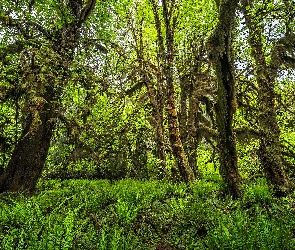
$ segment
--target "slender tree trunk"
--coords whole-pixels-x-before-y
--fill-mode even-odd
[[[174,56],[173,45],[174,47],[173,27],[175,27],[176,21],[175,16],[172,21],[170,14],[174,11],[168,10],[168,6],[166,0],[162,0],[163,12],[163,16],[165,24],[166,34],[166,49],[165,49],[163,36],[159,14],[158,9],[158,3],[156,0],[152,0],[151,3],[152,3],[153,11],[157,33],[159,48],[158,55],[161,69],[166,81],[167,98],[166,102],[167,118],[168,122],[169,136],[170,144],[172,149],[173,155],[177,163],[178,169],[181,177],[183,181],[194,181],[195,179],[193,172],[189,165],[185,154],[180,136],[179,129],[179,125],[176,104],[174,86],[173,76]]]
[[[169,133],[169,137],[172,150],[175,158],[177,162],[178,168],[183,181],[194,181],[195,177],[193,171],[189,165],[187,160],[181,139],[179,131],[179,127],[175,96],[174,84],[173,77],[174,53],[174,37],[172,28],[174,24],[170,22],[171,20],[168,13],[168,8],[167,4],[165,0],[162,1],[163,9],[163,15],[165,23],[166,31],[166,44],[167,48],[166,63],[163,71],[166,78],[167,90],[167,113]]]
[[[180,80],[181,93],[180,94],[179,124],[179,128],[181,140],[183,144],[184,150],[187,156],[189,166],[193,171],[195,177],[199,176],[199,171],[197,167],[197,156],[196,152],[198,145],[199,138],[198,137],[196,125],[196,116],[198,109],[196,87],[196,82],[189,79],[190,76],[187,76]]]
[[[197,164],[197,148],[199,144],[200,140],[199,132],[198,134],[197,132],[197,128],[196,124],[197,120],[197,113],[199,109],[199,107],[197,101],[197,92],[196,88],[197,82],[192,82],[191,85],[191,90],[189,96],[189,101],[188,122],[187,120],[188,127],[187,146],[188,158],[188,162],[194,173],[195,177],[199,177],[200,173]]]
[[[226,185],[229,192],[233,198],[239,198],[242,194],[240,186],[241,177],[238,170],[237,161],[237,157],[235,136],[233,130],[233,116],[236,108],[235,95],[235,82],[233,62],[231,58],[232,50],[232,40],[231,35],[235,22],[235,12],[238,4],[238,0],[224,0],[219,7],[219,22],[213,33],[209,39],[207,45],[210,57],[215,70],[218,81],[216,112],[216,121],[219,133],[218,145],[220,154],[220,173]]]
[[[156,131],[157,139],[156,137],[157,145],[157,150],[158,158],[161,160],[159,178],[161,179],[165,176],[166,168],[166,161],[165,144],[165,140],[163,122],[163,117],[159,103],[157,99],[156,98],[156,91],[152,83],[148,77],[143,76],[145,82],[148,90],[150,102],[152,106],[153,110],[154,117],[156,125]]]
[[[175,99],[175,95],[173,83],[171,77],[169,77],[169,73],[165,76],[167,76],[168,93],[167,102],[167,111],[169,131],[169,137],[171,146],[173,153],[174,156],[177,162],[178,169],[183,180],[184,181],[194,181],[195,177],[193,172],[188,163],[183,147],[180,137],[178,119]]]
[[[271,67],[267,65],[262,42],[263,23],[260,16],[253,17],[247,9],[247,7],[254,7],[252,5],[248,6],[248,1],[243,0],[243,11],[246,19],[246,23],[249,29],[249,43],[251,47],[251,52],[255,62],[256,79],[258,84],[258,106],[260,110],[258,120],[261,131],[260,148],[259,154],[262,167],[266,174],[268,182],[273,185],[275,193],[279,196],[288,194],[291,189],[291,183],[285,172],[282,160],[281,147],[279,138],[280,136],[280,129],[277,121],[275,103],[275,80],[278,68],[281,65],[276,65],[276,67]],[[275,57],[272,57],[270,65],[275,64],[271,62]]]
[[[180,98],[179,117],[179,128],[181,139],[185,148],[185,146],[187,139],[188,133],[187,129],[188,111],[187,105],[188,93],[187,85],[189,85],[188,81],[184,76],[181,80],[180,78],[180,87],[181,89],[180,94]]]
[[[161,105],[163,91],[162,93],[162,87],[163,81],[161,81],[160,77],[157,77],[157,91],[152,81],[152,76],[147,70],[147,66],[144,60],[144,47],[143,42],[142,31],[140,30],[138,40],[136,37],[136,33],[133,29],[134,34],[134,38],[138,47],[136,50],[139,63],[140,67],[140,75],[142,80],[147,88],[150,102],[152,107],[153,113],[153,117],[155,121],[156,126],[155,127],[156,132],[157,152],[157,156],[160,161],[160,164],[158,178],[163,179],[166,174],[166,163],[165,142],[165,134],[163,122],[163,105]]]

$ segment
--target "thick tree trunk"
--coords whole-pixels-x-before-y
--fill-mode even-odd
[[[235,99],[234,82],[233,76],[229,67],[229,62],[226,54],[221,60],[221,68],[222,80],[220,78],[219,80],[218,88],[217,93],[218,97],[216,105],[216,119],[217,125],[219,132],[219,139],[220,161],[220,173],[223,179],[227,185],[230,192],[235,199],[241,196],[241,191],[239,186],[241,179],[238,171],[236,145],[235,136],[233,132],[233,125],[232,127],[233,115],[235,110],[234,103]],[[217,77],[221,78],[221,76]]]
[[[262,72],[263,68],[261,66],[257,66],[257,72],[256,78],[259,86],[258,97],[258,106],[260,110],[258,120],[259,118],[259,126],[261,131],[260,148],[259,153],[261,165],[266,175],[268,182],[273,185],[274,191],[277,196],[282,196],[286,195],[290,192],[291,188],[291,183],[288,177],[285,172],[282,159],[281,146],[279,138],[280,136],[280,129],[277,120],[276,116],[276,112],[274,100],[275,99],[274,82],[268,77],[266,72]],[[259,64],[259,63],[256,59],[256,63]]]
[[[262,167],[266,174],[268,182],[273,185],[275,193],[279,196],[285,195],[289,193],[292,185],[284,170],[282,159],[281,148],[279,137],[280,137],[280,129],[276,118],[275,97],[275,93],[274,86],[278,68],[281,65],[271,62],[276,58],[272,57],[270,64],[276,65],[276,67],[271,67],[267,65],[262,42],[263,23],[260,16],[251,16],[251,15],[247,8],[248,4],[248,1],[243,1],[243,10],[248,28],[249,28],[249,43],[251,47],[251,52],[255,62],[256,79],[259,87],[258,94],[258,105],[260,112],[258,120],[261,131],[260,150],[259,154]]]
[[[233,130],[233,116],[236,108],[235,97],[235,83],[233,63],[231,59],[232,49],[232,40],[231,35],[235,20],[235,12],[238,4],[238,0],[226,0],[221,3],[219,7],[219,22],[214,32],[210,38],[207,45],[211,60],[215,70],[218,81],[217,99],[216,108],[216,121],[219,133],[218,145],[220,154],[220,166],[219,170],[229,192],[233,198],[239,198],[242,194],[240,187],[241,176],[239,174],[237,163],[237,157],[235,136]]]
[[[30,101],[28,108],[28,114],[26,118],[24,129],[18,144],[17,144],[6,169],[0,178],[0,192],[11,191],[33,191],[43,168],[47,155],[53,130],[54,124],[51,120],[52,116],[51,105],[50,100],[45,100],[40,97]]]

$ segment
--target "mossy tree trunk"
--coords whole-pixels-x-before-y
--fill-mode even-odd
[[[47,94],[47,98],[37,97],[32,100],[28,100],[27,113],[24,126],[21,137],[14,150],[8,165],[0,178],[0,192],[9,191],[33,191],[40,176],[47,156],[54,127],[54,121],[52,120],[54,116],[51,105],[53,94],[48,92]]]
[[[284,48],[284,36],[279,42],[278,47],[274,46],[271,60],[269,64],[266,63],[266,57],[264,53],[263,42],[263,23],[262,16],[258,14],[256,15],[249,9],[253,9],[253,2],[242,0],[242,8],[246,21],[247,26],[249,30],[249,36],[248,40],[251,47],[251,53],[255,61],[255,74],[258,87],[258,102],[259,114],[258,121],[260,129],[261,138],[260,139],[260,150],[259,154],[262,168],[266,174],[267,179],[270,184],[273,185],[276,195],[280,196],[288,194],[290,191],[292,186],[288,177],[285,172],[282,160],[282,157],[280,141],[280,129],[277,120],[275,102],[275,82],[279,66],[281,65],[282,55]]]
[[[207,79],[205,79],[204,75],[201,71],[202,59],[202,55],[194,51],[196,55],[190,60],[194,63],[191,66],[192,70],[188,74],[184,74],[180,79],[180,85],[181,89],[180,96],[179,119],[180,134],[182,143],[188,159],[189,166],[193,170],[195,177],[201,176],[197,164],[197,148],[201,140],[202,136],[199,132],[197,128],[199,127],[201,120],[197,115],[200,111],[199,102],[202,97],[206,92],[205,88],[201,87],[202,85],[207,83]]]
[[[197,113],[199,110],[199,105],[197,101],[197,91],[196,86],[198,82],[199,81],[194,81],[191,83],[191,87],[189,93],[188,115],[187,120],[187,138],[186,151],[188,155],[188,161],[190,166],[193,171],[196,178],[200,176],[200,172],[197,165],[197,149],[199,144],[201,140],[201,136],[200,135],[197,131]]]
[[[159,101],[157,97],[156,90],[151,80],[148,76],[144,75],[143,74],[143,78],[147,88],[151,105],[152,105],[153,115],[155,121],[156,127],[156,135],[157,151],[157,155],[160,161],[159,178],[160,179],[161,179],[165,176],[166,168],[166,163],[165,142],[165,133],[163,123],[164,125],[163,116],[163,108],[161,108]]]
[[[165,80],[166,86],[165,86],[167,119],[168,123],[169,136],[170,144],[174,158],[175,158],[180,176],[182,181],[194,181],[195,177],[193,171],[190,167],[188,163],[181,139],[179,129],[179,124],[177,111],[176,104],[176,100],[174,86],[174,73],[173,69],[174,65],[174,29],[176,25],[176,16],[170,16],[174,11],[174,9],[168,9],[168,5],[166,0],[162,0],[163,15],[163,19],[165,30],[163,34],[162,29],[161,19],[159,15],[158,7],[158,1],[152,0],[151,3],[152,3],[153,11],[155,22],[155,27],[157,31],[158,45],[158,57],[162,75]],[[175,8],[174,4],[173,6],[169,8]],[[163,35],[165,32],[165,40]]]
[[[194,173],[192,169],[189,165],[183,146],[180,135],[179,128],[179,124],[177,111],[173,77],[174,57],[174,34],[173,27],[175,27],[176,18],[171,23],[171,17],[169,17],[169,13],[167,1],[165,0],[162,1],[163,9],[163,16],[165,24],[166,34],[166,39],[167,53],[166,53],[164,70],[163,71],[166,79],[167,89],[167,107],[166,105],[167,112],[168,124],[170,144],[175,158],[177,162],[178,169],[181,177],[183,181],[194,181],[195,179]]]
[[[236,144],[235,135],[233,131],[233,116],[236,108],[235,91],[235,81],[233,61],[231,57],[232,53],[232,33],[235,23],[235,14],[238,4],[238,0],[225,0],[220,3],[219,8],[219,21],[214,31],[208,40],[207,47],[212,64],[215,70],[218,82],[216,110],[216,121],[219,134],[218,143],[220,158],[220,166],[219,170],[224,182],[227,186],[228,191],[234,199],[241,196],[242,192],[240,187],[241,177],[238,170]]]
[[[74,20],[70,23],[65,23],[63,27],[59,29],[57,28],[49,32],[46,28],[36,24],[29,23],[28,25],[32,25],[32,29],[35,29],[47,39],[51,44],[52,53],[56,53],[63,63],[57,63],[53,57],[47,66],[48,74],[44,73],[43,62],[35,63],[41,59],[34,58],[34,51],[30,60],[26,60],[25,64],[32,64],[27,67],[27,75],[23,77],[25,82],[28,82],[29,86],[33,85],[35,87],[28,92],[25,110],[25,120],[21,137],[14,150],[8,165],[0,178],[0,192],[11,191],[33,191],[40,176],[47,156],[54,127],[56,104],[61,94],[60,87],[53,83],[57,79],[52,79],[52,71],[58,72],[59,77],[63,76],[67,70],[67,66],[73,61],[74,51],[80,35],[80,29],[82,24],[90,15],[95,5],[96,0],[91,0],[83,5],[83,1],[78,2],[68,1],[68,7]],[[7,17],[9,21],[4,24],[12,29],[21,25],[24,20],[15,20],[11,17]],[[48,61],[45,53],[43,60]],[[63,77],[65,82],[67,77]]]
[[[197,99],[196,86],[196,82],[192,81],[185,77],[183,77],[180,81],[181,90],[180,97],[179,122],[179,128],[181,140],[188,159],[188,163],[190,167],[193,170],[195,178],[199,176],[199,171],[197,165],[197,156],[196,152],[198,145],[199,140],[198,139],[196,124],[198,108]]]

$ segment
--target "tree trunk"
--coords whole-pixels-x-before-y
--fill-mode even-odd
[[[219,133],[219,138],[220,162],[220,167],[219,171],[224,181],[227,185],[229,191],[234,198],[237,198],[241,196],[241,191],[239,186],[241,179],[238,171],[236,145],[235,136],[233,132],[233,125],[232,127],[233,116],[235,109],[235,102],[234,79],[232,73],[232,69],[229,68],[229,60],[226,54],[224,54],[220,61],[220,70],[221,75],[217,74],[218,80],[218,84],[216,110],[216,120]]]
[[[196,152],[198,145],[199,140],[197,132],[196,123],[196,116],[198,109],[196,87],[197,85],[195,81],[188,79],[192,76],[188,75],[180,79],[180,85],[181,89],[180,96],[179,122],[179,128],[181,140],[183,144],[184,150],[186,153],[189,165],[193,172],[195,177],[199,177],[199,171],[197,167],[197,156]]]
[[[0,176],[0,192],[11,191],[33,191],[40,176],[45,162],[50,144],[50,140],[52,135],[54,124],[51,120],[53,116],[51,106],[51,96],[46,100],[40,97],[33,100],[29,100],[30,103],[28,107],[28,114],[26,118],[24,128],[20,139],[3,174]]]
[[[180,137],[179,129],[177,112],[176,107],[175,96],[173,83],[171,77],[170,78],[168,73],[167,76],[168,93],[167,102],[167,112],[169,132],[169,136],[170,142],[174,157],[177,162],[178,169],[182,178],[183,181],[194,181],[195,177],[193,172],[188,163],[183,147]]]
[[[243,10],[248,28],[249,28],[249,43],[251,47],[251,53],[255,61],[255,68],[256,78],[258,85],[258,100],[259,114],[258,121],[261,131],[260,147],[259,154],[262,168],[265,171],[268,182],[273,185],[276,195],[280,196],[288,194],[291,189],[291,183],[285,172],[282,160],[281,147],[279,138],[280,136],[280,129],[276,118],[275,97],[275,79],[277,74],[278,68],[281,65],[271,62],[276,59],[272,56],[270,65],[276,65],[276,67],[271,67],[267,65],[262,42],[263,23],[260,16],[251,16],[251,15],[247,8],[248,4],[248,1],[243,1]]]
[[[163,15],[165,23],[166,33],[166,39],[167,53],[165,57],[165,63],[163,71],[164,75],[166,79],[167,89],[167,113],[170,143],[174,157],[177,162],[178,169],[180,173],[182,180],[187,182],[190,181],[194,181],[195,177],[193,171],[189,165],[187,160],[181,139],[179,131],[179,125],[176,104],[174,86],[173,76],[174,56],[174,31],[172,27],[175,27],[175,23],[170,22],[169,12],[166,0],[162,0],[163,10]],[[173,22],[177,22],[175,18]]]
[[[241,177],[238,170],[237,161],[237,157],[235,136],[233,130],[233,116],[236,108],[235,95],[235,80],[233,63],[231,59],[232,49],[232,40],[231,35],[235,22],[235,12],[238,4],[238,0],[226,0],[221,3],[219,7],[219,22],[213,33],[209,39],[207,45],[210,58],[215,70],[218,82],[216,110],[216,119],[219,135],[218,143],[220,159],[220,166],[219,171],[226,185],[229,192],[233,198],[239,198],[242,194],[240,186]]]
[[[200,176],[200,172],[197,165],[197,148],[199,144],[200,140],[200,137],[198,132],[197,131],[197,125],[196,127],[197,119],[197,113],[199,109],[199,105],[197,103],[197,92],[196,88],[197,82],[192,82],[191,85],[191,90],[189,96],[189,101],[188,122],[187,120],[188,127],[187,146],[188,158],[188,162],[194,173],[195,177],[199,177]]]
[[[174,42],[174,32],[173,28],[176,24],[176,17],[170,18],[168,12],[172,13],[168,8],[166,0],[162,0],[163,12],[163,18],[165,23],[166,35],[166,49],[165,49],[161,23],[158,10],[158,1],[152,0],[153,12],[155,21],[155,25],[157,32],[158,43],[159,48],[158,55],[161,69],[166,81],[167,96],[166,105],[169,134],[170,143],[173,155],[177,163],[178,168],[182,181],[194,181],[195,179],[193,172],[189,165],[185,154],[180,136],[179,129],[179,125],[176,104],[174,86],[173,76],[174,56],[174,48],[173,50]]]
[[[158,158],[159,158],[161,162],[160,164],[159,179],[161,179],[165,176],[166,168],[166,161],[165,144],[165,140],[163,122],[163,117],[161,108],[159,104],[159,101],[155,98],[157,97],[155,88],[149,78],[145,76],[143,76],[146,85],[148,90],[150,102],[152,106],[153,112],[154,117],[156,125],[156,132],[157,152]]]
[[[183,142],[184,147],[187,147],[185,146],[187,139],[188,133],[187,129],[188,123],[187,125],[188,115],[188,110],[187,106],[188,92],[187,86],[189,85],[188,79],[185,78],[187,77],[183,77],[181,78],[180,79],[180,88],[181,88],[180,92],[180,96],[179,115],[179,130],[182,142]]]
[[[157,156],[160,161],[159,171],[158,178],[163,179],[165,175],[166,169],[166,159],[164,134],[163,117],[163,108],[158,97],[162,95],[162,86],[161,88],[163,82],[157,79],[158,88],[157,91],[152,81],[152,77],[150,73],[146,70],[148,67],[144,60],[144,47],[142,37],[142,33],[140,33],[139,38],[139,48],[137,48],[137,55],[140,66],[140,75],[142,80],[147,88],[149,98],[153,113],[153,117],[155,122],[156,137],[157,149]]]

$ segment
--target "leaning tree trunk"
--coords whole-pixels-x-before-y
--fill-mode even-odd
[[[26,63],[31,63],[28,78],[24,80],[36,85],[32,93],[31,100],[28,100],[26,110],[27,114],[21,137],[15,148],[7,167],[4,172],[0,177],[0,192],[11,191],[33,191],[40,176],[47,156],[54,127],[54,105],[60,96],[59,90],[54,90],[54,87],[58,88],[59,86],[54,86],[53,82],[56,82],[52,78],[56,72],[64,77],[63,73],[67,70],[67,66],[73,59],[75,48],[80,35],[80,29],[82,24],[90,15],[95,5],[96,0],[90,0],[83,4],[83,1],[74,3],[70,1],[67,7],[71,10],[71,14],[74,19],[71,23],[66,23],[61,29],[53,30],[49,32],[42,28],[38,30],[48,39],[52,42],[52,47],[50,53],[46,54],[39,54],[42,58],[56,53],[64,62],[58,66],[56,62],[57,58],[46,59],[53,65],[46,65],[49,70],[48,75],[45,75],[43,64],[46,60],[39,65],[34,65],[35,58],[30,58]],[[44,79],[50,78],[50,82],[40,82],[40,80],[45,81]],[[36,50],[31,55],[34,57]],[[19,21],[15,20],[16,24]],[[78,11],[80,8],[81,12]]]
[[[44,165],[47,156],[54,125],[54,122],[50,120],[53,116],[51,106],[51,100],[54,95],[49,95],[46,101],[43,97],[37,97],[32,100],[29,100],[28,110],[28,114],[26,118],[24,128],[20,139],[3,174],[0,176],[0,192],[9,191],[33,191],[35,187]]]
[[[236,108],[235,95],[235,82],[233,62],[231,58],[232,50],[232,39],[231,35],[235,22],[235,12],[238,4],[238,0],[224,0],[219,7],[219,22],[213,33],[209,39],[207,45],[210,58],[215,70],[218,81],[216,112],[216,119],[219,135],[218,144],[220,157],[220,166],[219,170],[229,192],[233,198],[239,198],[242,194],[240,186],[241,177],[238,170],[237,161],[237,156],[235,136],[233,130],[233,116]]]
[[[277,121],[275,103],[275,80],[280,64],[277,59],[277,54],[274,50],[272,56],[270,63],[270,66],[267,65],[262,43],[263,37],[263,23],[259,15],[254,16],[249,11],[248,7],[253,7],[252,5],[248,6],[249,1],[242,0],[243,10],[248,28],[249,28],[249,43],[251,47],[251,53],[255,61],[256,78],[258,85],[258,100],[259,114],[258,121],[261,132],[259,155],[262,167],[266,175],[268,182],[273,185],[276,195],[280,196],[288,194],[290,191],[292,186],[290,181],[284,170],[282,159],[281,147],[279,138],[280,136],[280,129]],[[279,45],[280,50],[284,48],[281,43]]]

